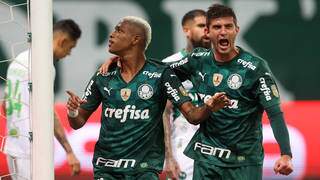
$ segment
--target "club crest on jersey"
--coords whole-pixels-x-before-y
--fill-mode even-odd
[[[120,94],[123,101],[127,101],[130,97],[131,93],[131,89],[127,88],[124,88],[120,90]]]
[[[183,96],[188,96],[188,92],[186,90],[182,85],[181,87],[180,85],[179,90]]]
[[[271,90],[273,94],[275,97],[279,97],[279,93],[277,89],[276,85],[271,85]]]
[[[138,91],[138,96],[142,99],[146,100],[151,98],[153,94],[153,88],[148,84],[143,84],[139,86]]]
[[[227,83],[229,87],[229,88],[233,89],[237,89],[241,87],[242,83],[242,77],[238,74],[234,73],[236,74],[231,74],[228,79],[227,82]]]
[[[214,73],[213,76],[213,85],[215,86],[219,86],[222,81],[223,77],[223,75],[218,73]]]

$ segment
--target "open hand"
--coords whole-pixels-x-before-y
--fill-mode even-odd
[[[120,58],[119,56],[113,56],[115,57],[110,57],[112,58],[108,59],[100,66],[99,71],[102,74],[106,74],[108,71],[111,64],[116,63],[117,63],[117,66],[120,67],[121,67]]]

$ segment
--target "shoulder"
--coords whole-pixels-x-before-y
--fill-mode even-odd
[[[13,67],[17,68],[21,67],[20,68],[24,67],[24,69],[27,69],[28,67],[29,54],[29,50],[25,50],[27,51],[24,51],[17,55],[10,64],[9,68],[10,66],[11,68]]]
[[[267,61],[262,58],[242,49],[240,49],[241,53],[239,57],[236,61],[236,63],[237,63],[245,68],[249,69],[253,71],[257,71],[262,68],[268,68],[268,64]]]
[[[165,74],[171,71],[170,67],[162,62],[157,60],[155,61],[151,59],[148,59],[146,62],[145,68],[143,69],[142,74],[148,76],[150,78],[162,78],[163,76],[163,74]]]
[[[15,58],[13,60],[10,64],[7,71],[7,77],[10,78],[27,78],[28,76],[28,67],[29,51],[25,51],[21,53]]]
[[[190,57],[194,58],[209,57],[210,57],[211,53],[212,55],[212,50],[210,49],[200,48],[196,48],[190,53]]]
[[[29,56],[29,52],[31,51],[27,50],[22,52],[16,57],[16,60],[20,61],[21,60],[28,60]]]
[[[107,73],[103,74],[100,73],[99,70],[96,70],[96,71],[92,77],[94,79],[101,79],[112,78],[118,73],[117,68],[118,68],[116,64],[115,64],[110,67],[109,68]]]
[[[163,59],[162,62],[167,63],[175,62],[180,60],[182,59],[187,55],[181,52],[183,51],[180,51],[176,53]]]
[[[162,61],[159,60],[154,58],[149,58],[148,60],[147,58],[146,65],[146,69],[152,70],[155,71],[162,71],[169,67],[169,66]]]

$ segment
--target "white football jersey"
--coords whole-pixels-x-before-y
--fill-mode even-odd
[[[28,87],[29,78],[28,74],[29,58],[29,51],[24,51],[18,55],[15,59],[9,66],[7,73],[7,84],[5,90],[6,107],[7,131],[7,136],[4,150],[7,154],[18,157],[28,157],[30,153],[30,142],[29,138],[30,124],[29,92]]]

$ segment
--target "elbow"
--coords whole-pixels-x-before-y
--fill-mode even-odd
[[[77,130],[81,128],[84,124],[83,123],[73,122],[73,120],[67,119],[69,120],[69,124],[72,129]]]
[[[201,120],[200,118],[187,118],[188,122],[191,124],[196,125],[200,124]]]
[[[70,124],[71,128],[75,130],[77,130],[81,128],[83,126],[72,124]]]

